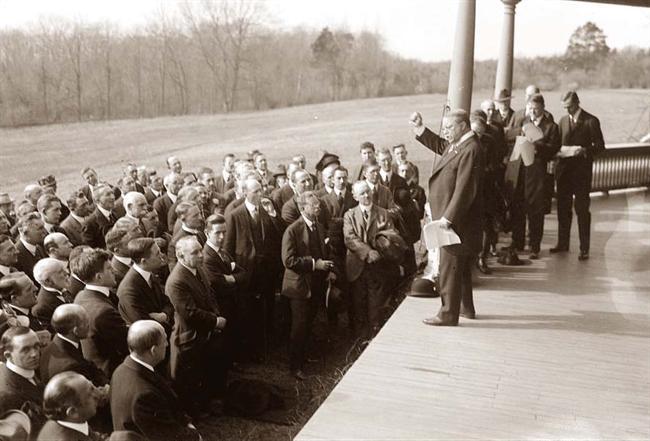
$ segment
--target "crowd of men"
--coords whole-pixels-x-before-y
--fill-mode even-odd
[[[290,374],[297,380],[305,379],[305,364],[312,348],[314,318],[322,311],[331,330],[346,322],[353,341],[362,346],[376,334],[397,299],[398,285],[411,281],[419,269],[413,244],[419,241],[424,213],[460,234],[462,246],[440,249],[440,279],[435,289],[442,296],[442,310],[425,324],[457,325],[459,316],[475,318],[470,275],[474,264],[484,273],[506,219],[510,218],[513,250],[524,250],[527,218],[530,259],[539,258],[544,216],[550,209],[553,185],[548,166],[562,146],[582,146],[575,157],[560,159],[556,169],[560,239],[551,252],[568,252],[573,195],[578,217],[582,260],[588,258],[590,161],[604,147],[597,119],[581,109],[575,91],[563,97],[568,114],[556,125],[537,89],[533,89],[523,111],[511,111],[507,91],[473,112],[455,111],[446,117],[441,137],[425,128],[418,113],[411,120],[417,140],[440,155],[429,182],[429,203],[404,144],[378,149],[370,142],[361,143],[359,164],[350,172],[335,154],[324,153],[311,174],[302,154],[271,170],[265,155],[255,150],[242,159],[226,153],[217,173],[209,166],[187,172],[178,157],[169,157],[165,176],[150,168],[128,163],[116,185],[104,182],[93,168],[82,169],[83,185],[68,195],[58,196],[55,176],[47,175],[26,187],[21,201],[0,192],[0,329],[3,359],[0,369],[0,413],[19,408],[30,417],[34,439],[90,439],[113,432],[114,439],[201,439],[190,418],[204,417],[225,394],[232,365],[266,362],[271,348],[288,347]],[[525,134],[529,123],[539,127],[545,136],[535,143],[535,160],[532,166],[509,160],[516,137]]]

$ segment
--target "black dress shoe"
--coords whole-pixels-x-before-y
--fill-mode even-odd
[[[472,320],[476,319],[476,313],[474,312],[460,312],[460,317],[461,317]]]
[[[457,326],[457,324],[455,323],[448,323],[444,322],[437,317],[429,317],[431,318],[426,318],[422,320],[424,324],[431,326]]]
[[[563,246],[559,244],[554,247],[549,249],[549,252],[552,253],[568,252],[569,250],[568,246]]]
[[[484,258],[479,258],[477,262],[477,267],[481,273],[488,275],[492,273],[491,269],[488,267],[487,263]]]
[[[529,258],[529,259],[534,260],[538,260],[539,258],[539,252],[534,251],[530,253]]]
[[[578,257],[579,262],[580,261],[584,261],[589,259],[589,252],[585,251],[581,251]]]

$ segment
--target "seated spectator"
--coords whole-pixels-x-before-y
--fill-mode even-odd
[[[59,306],[74,301],[68,290],[69,282],[69,276],[66,264],[58,259],[50,258],[46,258],[39,261],[34,268],[34,275],[41,286],[40,290],[37,296],[36,304],[32,307],[32,314],[40,323],[46,329],[51,330],[50,321],[55,309]]]
[[[165,330],[158,322],[151,320],[136,321],[130,328],[127,337],[130,354],[115,371],[111,380],[111,408],[114,430],[119,431],[127,430],[134,432],[150,440],[200,440],[201,436],[181,407],[178,398],[165,379],[155,371],[155,367],[165,359],[168,344]]]
[[[170,271],[172,271],[177,261],[175,252],[176,244],[181,238],[188,236],[192,236],[196,237],[202,247],[205,245],[206,239],[204,228],[204,220],[200,209],[197,204],[189,202],[180,202],[176,208],[176,212],[181,223],[181,228],[175,232],[168,248],[168,263]]]
[[[42,350],[39,372],[42,381],[46,383],[56,374],[66,371],[73,371],[81,374],[97,386],[104,386],[109,382],[109,378],[94,364],[86,359],[82,353],[81,340],[88,336],[89,324],[88,315],[83,307],[75,304],[66,304],[58,307],[52,314],[51,325],[55,335],[49,345]]]
[[[63,218],[62,204],[58,197],[52,194],[45,193],[38,199],[36,207],[43,221],[45,229],[48,233],[59,232],[63,232],[63,229],[59,225]]]
[[[43,247],[43,241],[47,234],[43,222],[38,214],[34,213],[29,214],[20,218],[17,223],[17,227],[20,237],[16,247],[18,251],[18,261],[16,265],[17,269],[24,272],[28,277],[34,281],[33,272],[33,268],[37,261],[47,256]]]
[[[76,270],[78,275],[86,285],[84,289],[78,293],[74,303],[84,307],[89,317],[89,332],[87,337],[82,341],[83,353],[109,376],[128,353],[126,342],[127,325],[121,317],[117,309],[117,297],[110,290],[115,287],[115,278],[110,261],[111,255],[104,250],[94,249],[80,254],[77,259]]]
[[[36,303],[36,297],[37,289],[33,282],[22,272],[16,272],[3,277],[0,281],[0,300],[6,304],[10,310],[18,318],[18,323],[35,331],[41,331],[45,329],[37,318],[32,315],[31,309]]]
[[[77,274],[78,270],[78,262],[79,264],[78,256],[82,253],[86,251],[92,250],[92,248],[85,245],[75,246],[71,252],[69,260],[70,279],[70,283],[68,289],[72,297],[75,298],[78,292],[85,288],[85,283],[81,280]]]
[[[172,304],[164,292],[164,287],[155,275],[158,271],[166,265],[166,260],[155,240],[150,238],[137,238],[128,243],[128,252],[133,260],[133,264],[120,284],[117,293],[119,300],[119,311],[125,322],[130,325],[139,320],[145,320],[152,319],[162,324],[168,335],[171,333],[174,311]]]
[[[9,328],[2,336],[1,341],[5,363],[0,363],[0,415],[11,409],[20,409],[27,413],[31,420],[32,426],[35,433],[41,428],[45,421],[42,411],[42,400],[43,388],[35,372],[39,365],[41,344],[35,332],[26,327],[17,326]]]
[[[76,372],[62,372],[53,377],[47,384],[44,391],[43,406],[45,415],[49,418],[39,433],[37,440],[42,441],[56,440],[63,441],[92,441],[104,439],[100,434],[91,430],[88,421],[95,416],[102,395],[89,380]]]
[[[88,216],[82,228],[82,236],[84,244],[97,248],[104,248],[106,245],[105,240],[105,236],[108,231],[117,221],[118,217],[114,210],[115,204],[115,196],[111,187],[107,185],[101,185],[93,191],[96,205],[95,211]]]
[[[9,236],[4,234],[0,234],[0,279],[9,274],[18,271],[15,266],[17,265],[18,259],[18,251],[16,247]]]
[[[116,224],[106,235],[107,250],[113,254],[111,261],[111,266],[115,276],[116,288],[120,283],[132,265],[132,259],[128,256],[128,252],[127,248],[128,244],[131,240],[142,236],[140,231],[136,224],[128,223],[125,227],[121,227]]]
[[[67,236],[74,246],[83,245],[82,228],[86,221],[86,217],[90,215],[93,211],[94,207],[92,203],[81,190],[75,190],[70,195],[66,201],[71,212],[70,215],[63,220],[60,225],[65,235]]]
[[[44,240],[44,249],[49,257],[65,262],[66,266],[73,247],[71,242],[64,233],[55,232],[47,235]]]
[[[36,184],[30,184],[25,187],[23,194],[25,200],[31,203],[35,207],[37,206],[37,202],[40,197],[43,193],[43,189],[40,185]]]

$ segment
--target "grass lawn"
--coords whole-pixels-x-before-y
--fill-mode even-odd
[[[241,155],[254,148],[266,153],[272,166],[278,162],[287,162],[294,153],[301,152],[307,156],[308,167],[312,168],[323,149],[340,155],[346,165],[357,162],[359,144],[367,139],[379,147],[403,143],[408,145],[411,160],[424,167],[423,178],[426,174],[431,154],[414,140],[407,123],[410,113],[416,110],[421,112],[429,126],[438,131],[445,96],[437,94],[349,101],[303,106],[269,111],[223,115],[193,116],[71,124],[0,130],[0,189],[19,199],[25,186],[45,174],[52,173],[58,178],[61,197],[83,183],[79,170],[88,165],[96,167],[102,179],[114,183],[121,175],[122,166],[131,161],[157,168],[162,173],[165,169],[165,158],[172,154],[179,156],[186,170],[210,165],[218,171],[223,153],[230,152]],[[643,110],[650,104],[650,93],[646,90],[588,90],[579,92],[584,108],[600,118],[606,142],[610,143],[627,141],[630,135],[638,137],[649,130],[647,120],[643,120],[631,134]],[[546,92],[547,107],[558,121],[563,112],[559,102],[560,92]],[[513,107],[517,109],[523,107],[523,91],[515,91]],[[475,93],[475,106],[491,92]]]

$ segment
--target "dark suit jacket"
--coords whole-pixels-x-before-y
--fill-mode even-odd
[[[436,220],[444,217],[452,223],[452,228],[460,236],[461,244],[448,246],[447,250],[453,253],[472,254],[480,250],[482,237],[482,180],[484,169],[484,159],[479,142],[474,135],[457,145],[455,150],[447,152],[436,165],[429,180],[429,200],[432,218]],[[422,135],[416,138],[427,148],[438,154],[443,154],[448,146],[448,142],[426,128]]]
[[[398,189],[408,189],[408,185],[405,179],[400,176],[396,172],[392,172],[388,184],[384,183],[380,174],[380,181],[384,186],[388,187],[394,199],[395,194]]]
[[[147,203],[153,207],[153,204],[155,200],[159,197],[163,196],[165,193],[164,189],[159,196],[156,196],[153,192],[150,187],[146,187],[144,193]]]
[[[235,265],[235,269],[232,268],[233,259],[225,250],[221,250],[226,257],[226,261],[206,243],[203,249],[203,267],[209,284],[213,291],[218,294],[222,291],[236,291],[236,287],[240,285],[246,278],[243,268]],[[227,284],[224,275],[232,275],[236,281],[235,286]]]
[[[113,256],[111,260],[111,265],[116,281],[116,285],[119,286],[124,277],[131,267],[118,260]]]
[[[385,230],[394,229],[394,227],[390,217],[388,211],[383,208],[373,204],[369,216],[366,226],[360,206],[351,209],[345,213],[344,218],[343,232],[345,244],[347,248],[346,263],[346,271],[347,277],[350,282],[357,280],[365,268],[368,255],[371,251],[376,249],[376,244],[375,239],[378,232]]]
[[[69,302],[64,302],[59,299],[56,292],[49,291],[41,287],[37,296],[37,303],[32,308],[32,313],[37,320],[45,327],[51,330],[50,322],[55,309],[61,305]],[[65,292],[62,296],[70,296],[69,301],[72,301],[72,296]]]
[[[88,436],[78,431],[62,426],[53,420],[48,420],[38,435],[37,441],[50,441],[54,440],[61,441],[98,441],[102,439],[99,434],[90,430]]]
[[[56,374],[66,371],[74,371],[84,376],[96,386],[103,386],[109,382],[109,377],[93,363],[84,358],[81,347],[76,348],[68,342],[55,335],[49,345],[42,350],[40,362],[40,377],[44,384],[45,384]]]
[[[225,208],[224,212],[223,213],[224,217],[228,217],[233,210],[243,204],[245,200],[245,198],[241,198],[239,199],[235,199],[231,200]]]
[[[41,259],[47,257],[47,255],[41,244],[36,245],[36,254],[32,255],[26,248],[19,238],[16,242],[16,248],[18,252],[16,267],[18,270],[24,272],[38,287],[39,285],[34,278],[33,271],[34,265]]]
[[[416,165],[412,162],[407,160],[406,163],[410,165],[413,169],[414,171],[414,175],[412,179],[412,181],[419,184],[419,169],[417,165]],[[393,173],[397,174],[398,173],[399,165],[397,161],[393,161],[392,168]]]
[[[312,257],[310,242],[310,232],[308,227],[302,216],[288,227],[283,236],[282,243],[282,259],[285,269],[282,286],[282,294],[290,298],[310,298],[312,295],[312,289],[324,289],[323,285],[316,287],[312,282],[312,277],[316,272],[313,265],[317,258]],[[323,260],[329,258],[328,248],[325,243],[325,228],[321,223],[316,226],[319,238],[318,245]],[[318,271],[323,278],[327,273]]]
[[[126,215],[126,211],[123,204],[123,198],[120,196],[119,198],[115,200],[114,209],[113,207],[113,212],[118,219]]]
[[[129,325],[138,320],[150,320],[149,314],[153,312],[157,313],[164,312],[167,316],[169,320],[167,324],[163,324],[168,334],[171,332],[174,314],[174,309],[169,299],[164,293],[164,289],[156,279],[154,275],[151,276],[151,287],[141,275],[134,269],[130,268],[118,288],[117,293],[119,300],[118,308],[121,315],[125,322]]]
[[[599,121],[596,117],[582,109],[575,125],[572,129],[568,115],[563,116],[560,120],[559,129],[561,144],[565,146],[578,145],[586,149],[586,155],[578,157],[560,159],[556,169],[556,175],[559,179],[565,172],[578,172],[577,169],[582,173],[591,174],[591,170],[594,157],[605,150],[605,145]]]
[[[173,379],[184,358],[183,354],[201,352],[210,339],[213,333],[219,332],[215,329],[217,318],[221,316],[216,299],[212,294],[208,283],[208,279],[202,268],[197,269],[197,275],[192,274],[186,267],[179,263],[175,266],[166,283],[165,290],[171,301],[175,311],[174,326],[170,341],[171,345],[170,354],[170,365]]]
[[[153,208],[157,211],[160,227],[162,232],[169,232],[172,226],[168,225],[168,214],[170,209],[174,203],[166,192],[165,194],[157,198],[153,204]]]
[[[295,194],[292,188],[288,184],[273,191],[271,195],[271,199],[273,202],[276,208],[281,209],[286,202],[294,198]]]
[[[44,330],[46,330],[46,326],[43,325],[40,320],[39,320],[33,315],[31,310],[26,314],[9,304],[9,306],[18,318],[21,316],[29,318],[29,328],[34,331],[37,332]]]
[[[223,195],[229,190],[233,188],[234,188],[234,176],[229,183],[224,180],[223,175],[219,175],[215,180],[215,188],[218,193],[222,195]]]
[[[259,213],[263,239],[261,245],[261,249],[256,249],[252,229],[252,219],[244,203],[238,207],[233,210],[230,216],[226,218],[227,230],[224,247],[227,253],[234,258],[237,265],[243,268],[247,277],[243,284],[260,281],[252,279],[256,270],[255,266],[261,256],[264,256],[268,264],[279,267],[281,263],[280,255],[281,241],[284,225],[279,213],[273,218],[260,206]]]
[[[281,215],[282,219],[288,227],[301,217],[301,215],[297,203],[296,198],[292,198],[283,205]],[[319,199],[321,211],[320,209],[319,222],[321,222],[325,228],[328,228],[331,217],[331,214],[326,204],[320,199]]]
[[[373,204],[385,209],[391,209],[394,205],[393,195],[390,189],[382,184],[380,183],[375,185],[372,196]]]
[[[114,224],[118,217],[113,213],[110,219],[106,219],[97,207],[94,212],[87,218],[85,223],[82,228],[82,237],[85,244],[95,248],[106,248],[105,237],[106,234]]]
[[[77,221],[73,216],[69,216],[61,222],[60,226],[65,234],[74,246],[83,245],[82,224]]]
[[[0,415],[11,409],[20,409],[23,404],[29,401],[40,407],[42,406],[43,394],[43,387],[34,385],[28,380],[8,369],[5,364],[0,364]]]
[[[324,195],[321,199],[327,207],[328,210],[332,218],[342,218],[346,211],[358,205],[358,202],[354,198],[351,191],[348,189],[346,189],[342,203],[339,203],[338,199],[334,191]]]
[[[87,338],[82,341],[83,352],[86,357],[93,362],[109,376],[125,356],[129,354],[126,342],[128,328],[112,301],[102,293],[85,289],[78,293],[75,299],[75,303],[85,308],[89,318],[89,333]]]
[[[72,275],[70,277],[70,283],[68,291],[69,291],[73,299],[77,297],[76,296],[79,292],[85,288],[85,283],[84,283],[80,280]]]
[[[122,364],[116,369],[111,380],[111,391],[110,402],[114,431],[127,430],[135,432],[150,440],[199,440],[198,432],[187,427],[190,420],[181,408],[177,397],[173,390],[162,376],[133,361],[130,357],[126,357]]]

